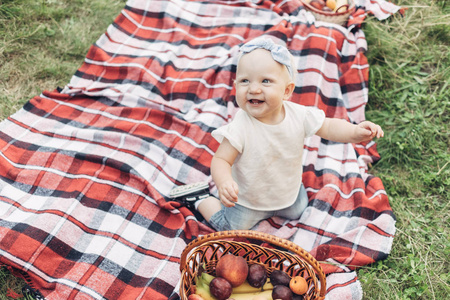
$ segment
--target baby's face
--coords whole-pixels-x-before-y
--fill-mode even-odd
[[[261,122],[269,124],[276,124],[282,121],[284,117],[283,101],[290,97],[295,86],[290,77],[286,66],[274,61],[269,51],[262,49],[257,49],[242,56],[238,64],[237,69],[235,85],[236,89],[236,99],[239,107]]]

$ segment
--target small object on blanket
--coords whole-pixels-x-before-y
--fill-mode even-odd
[[[354,1],[350,0],[301,0],[306,9],[312,13],[315,17],[317,21],[322,21],[337,24],[343,26],[345,26],[349,17],[355,10],[355,6]]]
[[[320,265],[312,255],[291,241],[261,232],[249,230],[233,230],[227,231],[216,232],[200,237],[188,244],[181,255],[180,262],[181,279],[180,292],[180,296],[181,300],[187,300],[192,291],[192,287],[195,283],[195,279],[203,272],[214,276],[217,263],[221,257],[229,253],[243,257],[247,260],[248,264],[259,264],[265,267],[269,274],[276,270],[280,270],[285,272],[291,277],[300,276],[306,279],[307,285],[307,291],[305,295],[308,299],[324,299],[326,292],[326,277]],[[257,242],[262,242],[265,246],[254,244]],[[254,242],[247,242],[250,240]]]
[[[204,199],[210,196],[209,187],[208,182],[197,182],[191,184],[179,186],[171,190],[169,197],[173,199],[173,201],[180,203],[188,208],[196,217],[200,221],[204,220],[203,216],[199,213],[195,205],[197,201]]]
[[[172,198],[175,198],[199,192],[202,193],[202,191],[206,191],[206,193],[209,193],[209,186],[207,182],[197,182],[195,183],[186,185],[182,185],[172,189],[169,196]]]

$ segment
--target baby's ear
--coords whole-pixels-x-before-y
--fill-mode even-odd
[[[290,98],[293,93],[293,92],[295,88],[295,83],[291,81],[292,82],[289,82],[285,89],[284,100],[286,100]]]

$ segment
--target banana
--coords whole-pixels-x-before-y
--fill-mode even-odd
[[[209,287],[208,287],[207,291],[205,287],[199,288],[197,287],[195,294],[196,294],[202,297],[202,299],[207,300],[216,300],[218,299],[214,297],[210,294]]]
[[[239,300],[252,300],[256,299],[261,300],[272,300],[272,290],[267,290],[265,291],[253,293],[238,293],[234,294],[234,293],[229,297],[230,299]]]
[[[202,276],[197,277],[196,283],[195,294],[199,295],[200,296],[205,300],[217,300],[216,298],[211,295],[209,285],[211,281],[214,277],[210,275],[205,272],[204,272],[200,275]]]
[[[214,276],[209,274],[205,272],[204,272],[197,278],[199,279],[209,286],[210,282],[215,278]]]
[[[246,281],[244,283],[237,287],[233,288],[233,294],[246,293],[255,293],[267,290],[271,290],[273,289],[273,285],[268,280],[261,288],[257,288],[253,287]]]

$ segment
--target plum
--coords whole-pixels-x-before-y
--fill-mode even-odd
[[[247,280],[249,284],[253,287],[258,288],[262,287],[266,282],[267,278],[267,273],[265,267],[259,264],[252,264],[254,265],[250,265]]]
[[[273,290],[272,293],[272,297],[273,299],[286,300],[293,300],[293,294],[289,287],[282,285],[276,285]]]
[[[270,281],[274,287],[275,286],[278,285],[289,286],[290,281],[291,279],[289,275],[285,272],[280,270],[275,270],[274,269],[270,275]]]
[[[231,283],[227,280],[221,277],[215,277],[210,283],[210,293],[219,300],[223,300],[227,299],[231,296],[232,292],[232,287]]]

